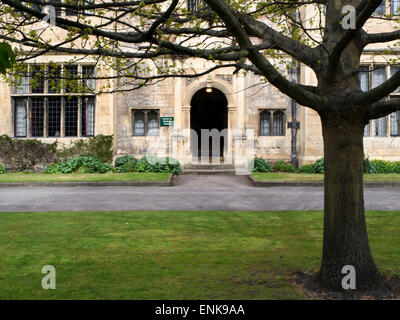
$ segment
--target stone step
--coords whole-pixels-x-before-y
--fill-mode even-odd
[[[183,174],[188,175],[235,175],[236,173],[235,169],[184,169],[182,172]]]
[[[211,164],[188,164],[184,165],[184,169],[197,170],[230,170],[234,169],[234,166],[231,164],[222,164],[224,163],[219,164],[215,164],[209,163]]]

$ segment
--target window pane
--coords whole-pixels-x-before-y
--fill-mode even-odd
[[[283,120],[284,115],[283,112],[280,111],[274,112],[273,118],[274,116],[274,124],[273,122],[274,128],[274,135],[277,136],[282,136],[284,135]]]
[[[196,11],[198,6],[197,3],[198,5],[199,0],[188,0],[187,3],[187,7],[188,11]]]
[[[16,99],[15,102],[15,136],[18,137],[26,137],[27,130],[26,117],[26,99]]]
[[[33,65],[30,67],[31,79],[30,83],[32,88],[32,93],[44,93],[44,73],[43,66]]]
[[[400,71],[400,66],[391,66],[390,68],[391,76],[393,76],[396,72]],[[399,87],[393,92],[396,93],[400,93],[400,87]]]
[[[65,67],[64,71],[65,81],[66,81],[65,88],[66,93],[77,93],[78,91],[78,83],[77,79],[78,75],[78,67],[75,65],[70,65]]]
[[[378,67],[373,70],[372,88],[374,88],[382,84],[386,79],[386,68],[384,67]]]
[[[83,12],[85,13],[83,14],[90,15],[95,13],[95,10],[94,9],[90,9],[88,10],[84,10]],[[84,1],[84,5],[89,5],[94,3],[94,0],[84,0],[83,3]]]
[[[59,97],[50,97],[48,98],[47,121],[47,133],[49,137],[59,137],[60,135],[61,113],[61,98]]]
[[[270,112],[266,111],[262,111],[260,115],[260,135],[265,136],[271,135],[270,134]]]
[[[28,93],[28,73],[26,72],[21,72],[19,76],[16,77],[15,82],[14,89],[14,93],[19,94],[23,94]]]
[[[95,79],[93,79],[94,77],[94,67],[92,66],[82,66],[82,74],[83,82],[82,84],[85,92],[93,92],[95,89]]]
[[[364,130],[364,136],[370,136],[370,123],[366,124],[368,125],[365,125]]]
[[[383,0],[379,6],[378,6],[374,12],[375,15],[381,15],[385,14],[386,10],[386,0]]]
[[[59,66],[52,66],[48,68],[48,92],[51,93],[60,93],[61,91],[61,80],[60,82],[61,76],[61,67]]]
[[[70,8],[66,8],[66,16],[77,16],[78,14],[78,10]],[[78,1],[76,0],[66,0],[65,3],[72,5],[78,6],[76,5],[78,5]]]
[[[85,97],[83,98],[82,109],[82,135],[85,136],[94,136],[94,98],[90,97],[90,98]]]
[[[387,126],[386,121],[386,117],[381,117],[383,118],[376,119],[375,122],[375,136],[386,136],[386,132]]]
[[[365,92],[369,90],[369,67],[362,67],[360,68],[359,77],[359,81],[361,90]]]
[[[137,136],[144,136],[145,134],[144,126],[145,126],[144,116],[144,112],[143,112],[138,111],[134,112],[134,135]]]
[[[398,11],[400,8],[400,0],[390,0],[390,9],[391,14],[398,15],[400,14],[400,12]]]
[[[148,130],[147,135],[152,136],[156,136],[159,134],[158,123],[158,112],[154,111],[148,113]]]
[[[61,8],[57,7],[56,8],[56,14],[57,18],[59,16],[61,16]],[[53,0],[51,1],[60,3],[63,1],[59,0]]]
[[[390,132],[391,136],[398,136],[399,134],[399,115],[397,112],[390,114]]]
[[[65,136],[77,136],[77,130],[78,110],[78,99],[75,97],[65,98]]]
[[[44,131],[44,107],[43,98],[32,98],[31,103],[31,135],[34,137],[43,137]]]

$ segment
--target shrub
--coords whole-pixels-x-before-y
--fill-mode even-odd
[[[119,173],[133,172],[136,171],[136,162],[125,162],[125,163],[117,167],[115,167],[115,171]]]
[[[130,163],[134,165],[137,163],[137,159],[134,157],[130,155],[126,155],[121,157],[116,158],[115,162],[115,166],[116,168],[121,167],[125,164],[128,163]]]
[[[315,162],[312,164],[314,168],[314,173],[324,173],[324,158],[320,158],[322,159],[319,159]]]
[[[375,168],[369,159],[370,158],[365,158],[367,159],[364,159],[363,163],[364,169],[364,173],[368,173],[373,174],[377,173]]]
[[[276,162],[273,167],[273,171],[278,172],[295,172],[295,168],[292,164],[284,162],[285,161],[280,160]]]
[[[400,161],[393,161],[395,162],[380,160],[369,160],[368,158],[364,160],[364,172],[367,173],[371,173],[373,174],[378,173],[385,174],[396,173],[400,174]]]
[[[250,168],[253,167],[253,171],[256,172],[271,172],[273,168],[272,167],[271,163],[270,163],[263,159],[258,157],[257,157],[253,159],[250,165]]]
[[[158,172],[171,173],[176,175],[180,173],[181,170],[179,162],[175,159],[169,157],[161,158],[154,156],[144,156],[136,163],[135,171],[140,172]]]
[[[113,170],[110,165],[104,163],[100,160],[90,156],[79,156],[72,159],[65,161],[51,164],[50,166],[46,168],[46,173],[55,174],[63,174],[75,172],[84,173],[105,173]]]
[[[0,174],[5,174],[6,172],[6,171],[2,165],[0,163]]]
[[[313,164],[308,164],[301,166],[298,171],[300,173],[315,173]]]
[[[324,158],[321,158],[314,162],[315,163],[309,164],[303,165],[303,166],[299,168],[298,172],[301,173],[324,173]]]
[[[35,139],[13,139],[5,134],[0,137],[0,160],[4,168],[10,171],[18,171],[31,170],[38,166],[42,166],[44,167],[54,161],[55,161],[55,152],[56,144],[47,144]]]
[[[73,141],[70,145],[60,149],[56,152],[57,158],[60,160],[66,160],[74,158],[78,156],[90,156],[95,158],[103,162],[111,163],[113,155],[112,147],[112,143],[113,139],[112,135],[108,136],[102,135],[101,134],[94,137],[87,139],[81,139]]]

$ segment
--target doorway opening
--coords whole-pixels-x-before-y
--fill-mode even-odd
[[[228,102],[226,96],[219,90],[215,88],[203,88],[195,93],[192,98],[191,102],[190,119],[190,123],[192,131],[191,138],[191,143],[192,155],[194,159],[200,157],[203,159],[208,158],[219,158],[223,161],[224,152],[227,145],[228,111]]]

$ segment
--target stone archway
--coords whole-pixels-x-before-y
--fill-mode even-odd
[[[184,90],[182,108],[182,126],[183,132],[186,132],[190,134],[185,134],[188,140],[185,140],[188,142],[184,148],[186,157],[193,163],[198,163],[198,157],[192,157],[192,153],[193,147],[190,142],[191,114],[191,105],[192,99],[198,91],[202,90],[208,87],[210,87],[221,92],[225,96],[227,103],[226,107],[227,109],[227,138],[224,142],[224,157],[223,162],[229,164],[234,162],[233,156],[234,154],[233,134],[232,134],[236,127],[237,116],[236,113],[236,100],[233,88],[227,81],[213,77],[208,79],[204,78],[197,79],[189,84]]]
[[[193,158],[200,157],[204,159],[208,158],[223,159],[227,145],[228,133],[228,101],[225,95],[220,90],[210,87],[198,90],[193,96],[191,100],[190,118],[191,138],[191,150]]]

